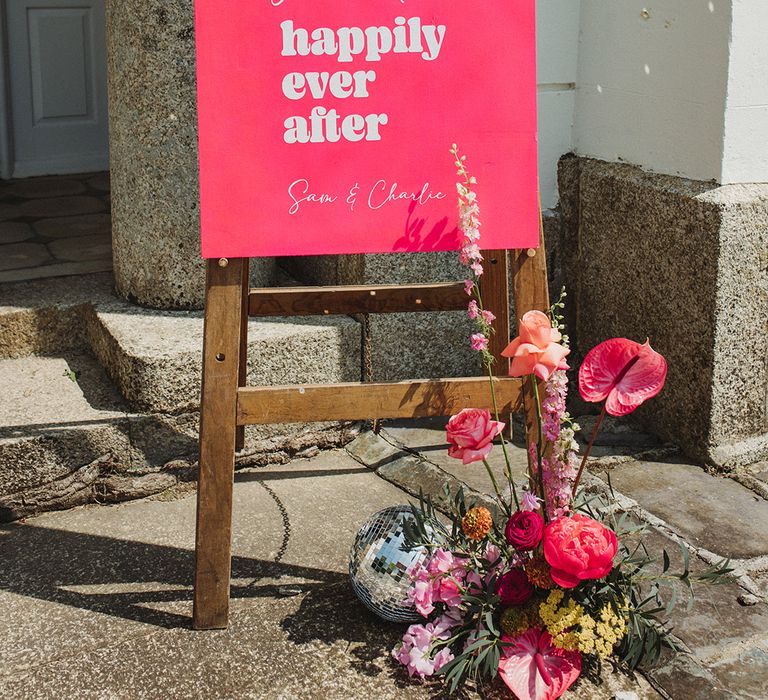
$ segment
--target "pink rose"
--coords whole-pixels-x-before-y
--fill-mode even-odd
[[[496,587],[496,592],[499,596],[504,606],[517,606],[522,605],[529,601],[533,595],[534,589],[523,570],[518,568],[513,568],[497,580]]]
[[[542,516],[539,512],[525,511],[518,511],[511,516],[507,523],[505,530],[505,535],[507,542],[519,551],[529,551],[535,548],[540,542],[542,538],[545,524]]]
[[[548,524],[544,531],[544,555],[551,568],[551,576],[555,583],[564,588],[574,588],[583,580],[604,578],[613,569],[613,560],[618,550],[617,538],[614,532],[595,520],[581,514],[575,514],[569,517],[562,517]]]
[[[559,331],[553,327],[547,315],[539,311],[530,311],[524,315],[519,324],[519,336],[510,343],[502,353],[503,356],[512,358],[510,376],[521,377],[532,374],[547,382],[554,371],[568,369],[565,358],[571,351],[558,343],[562,337]]]
[[[450,445],[448,452],[449,456],[462,460],[465,465],[485,459],[492,449],[493,439],[501,433],[506,425],[502,422],[492,420],[489,410],[471,409],[464,409],[449,420],[447,427],[447,440]]]

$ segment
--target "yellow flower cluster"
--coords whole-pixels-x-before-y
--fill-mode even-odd
[[[626,636],[627,629],[625,617],[617,612],[611,604],[606,604],[600,611],[597,619],[591,616],[583,607],[571,599],[563,606],[564,590],[556,589],[551,591],[546,600],[539,607],[539,616],[553,639],[554,645],[560,648],[587,653],[596,653],[602,658],[609,658],[615,646]]]
[[[627,625],[625,617],[617,612],[611,604],[606,604],[600,611],[599,615],[600,617],[596,624],[596,636],[595,645],[596,651],[601,658],[608,658],[611,654],[615,645],[619,643],[627,633]]]

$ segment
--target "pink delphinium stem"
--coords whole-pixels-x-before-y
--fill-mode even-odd
[[[457,183],[460,215],[459,226],[462,236],[459,259],[470,271],[471,278],[465,281],[465,291],[472,298],[468,307],[468,315],[473,321],[477,330],[470,339],[472,349],[482,354],[482,361],[487,370],[490,382],[495,418],[499,421],[499,414],[494,384],[493,366],[494,358],[488,350],[489,339],[494,330],[492,324],[496,317],[490,310],[484,309],[478,281],[483,272],[482,263],[483,259],[480,247],[480,231],[479,208],[476,195],[472,188],[477,182],[476,178],[470,174],[466,166],[466,157],[459,154],[458,145],[452,144],[451,153],[455,159],[458,174],[464,181]],[[515,484],[511,472],[510,462],[503,435],[499,435],[506,465],[506,476],[514,498],[515,506],[519,509],[519,501]]]

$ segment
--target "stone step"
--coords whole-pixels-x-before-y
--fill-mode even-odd
[[[108,274],[0,286],[0,413],[0,519],[21,516],[24,503],[40,503],[33,511],[72,505],[84,499],[97,500],[93,485],[111,474],[140,478],[155,473],[170,462],[186,459],[189,467],[196,459],[203,328],[202,312],[167,312],[141,308],[114,297]],[[254,385],[358,381],[360,377],[360,325],[348,317],[251,320],[249,324],[248,381]],[[246,431],[246,453],[253,459],[280,460],[312,445],[329,446],[347,440],[348,425],[321,423],[253,427]]]
[[[141,308],[113,295],[110,275],[91,275],[74,278],[0,286],[0,358],[12,358],[74,350],[90,352],[98,359],[132,408],[152,412],[175,412],[195,410],[199,403],[204,315],[199,311],[161,311]],[[248,380],[255,385],[356,381],[360,379],[360,325],[348,316],[281,319],[251,319],[249,323]]]

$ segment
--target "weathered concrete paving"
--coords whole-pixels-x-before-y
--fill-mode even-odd
[[[197,698],[293,700],[402,699],[424,700],[445,697],[437,687],[412,683],[387,655],[403,629],[377,620],[357,602],[346,579],[348,548],[359,525],[378,509],[407,501],[407,495],[338,449],[287,465],[240,471],[236,476],[231,626],[224,632],[194,632],[190,629],[195,505],[194,494],[180,494],[176,500],[147,500],[116,506],[89,506],[65,512],[51,513],[0,528],[0,697],[22,700],[169,700]],[[645,680],[610,674],[599,688],[584,679],[571,697],[577,700],[610,700],[616,697],[656,700],[660,697]],[[501,697],[497,688],[482,692],[483,697]]]
[[[768,696],[768,503],[766,499],[767,464],[752,465],[727,477],[711,475],[699,467],[669,456],[669,448],[648,449],[641,436],[628,435],[623,445],[616,444],[618,456],[611,456],[612,450],[600,450],[583,483],[592,491],[608,493],[610,489],[621,507],[649,525],[648,547],[651,553],[667,549],[674,564],[681,561],[680,543],[691,552],[691,569],[700,569],[729,557],[735,569],[733,581],[719,586],[697,585],[696,603],[690,612],[683,603],[672,616],[674,633],[687,653],[667,656],[661,665],[648,673],[657,689],[674,700],[765,700]],[[415,494],[422,488],[438,498],[445,485],[454,491],[460,486],[477,489],[478,499],[489,493],[489,484],[483,468],[465,467],[445,457],[445,436],[440,420],[422,423],[385,425],[379,437],[367,432],[346,448],[361,462],[375,469],[380,476]],[[525,454],[522,448],[510,445],[511,461],[517,475],[524,469]],[[501,453],[497,448],[489,461],[498,476],[501,469]],[[625,449],[626,445],[647,449],[634,457]]]

